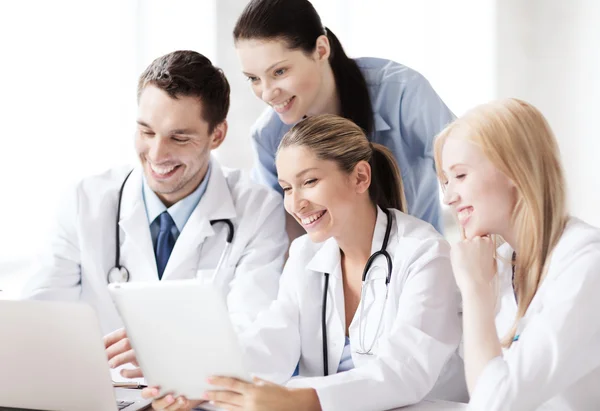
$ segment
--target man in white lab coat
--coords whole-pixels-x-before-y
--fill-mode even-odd
[[[239,171],[222,169],[210,152],[220,146],[226,136],[230,89],[224,74],[205,57],[193,51],[176,51],[155,60],[140,77],[138,87],[138,113],[135,146],[141,165],[112,169],[100,175],[84,179],[66,197],[61,207],[47,254],[41,261],[41,266],[25,289],[26,298],[53,300],[84,300],[96,308],[104,334],[123,326],[107,290],[107,283],[121,281],[152,281],[196,278],[206,281],[214,281],[226,296],[234,324],[241,326],[248,323],[277,296],[279,277],[288,243],[281,197],[273,191],[250,182]],[[230,220],[234,229],[232,242],[216,274],[215,270],[225,247],[229,231],[227,222],[214,220]],[[127,269],[111,272],[115,266]]]

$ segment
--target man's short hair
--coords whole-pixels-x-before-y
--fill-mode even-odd
[[[152,85],[168,93],[172,98],[176,99],[180,96],[190,96],[199,98],[203,107],[202,118],[209,124],[209,133],[212,133],[215,127],[226,119],[230,102],[230,86],[222,70],[212,64],[210,60],[201,54],[194,51],[184,50],[170,53],[156,59],[149,65],[139,78],[137,95],[138,101],[145,86]]]

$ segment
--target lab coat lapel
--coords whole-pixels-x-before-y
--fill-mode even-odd
[[[192,213],[177,240],[163,275],[163,279],[191,278],[195,276],[199,261],[205,248],[205,244],[215,233],[210,223],[211,220],[220,219],[235,219],[236,213],[232,196],[225,176],[221,167],[213,157],[211,160],[212,168],[207,188],[199,203]]]
[[[329,273],[329,280],[326,315],[327,332],[328,360],[329,373],[332,374],[336,373],[340,362],[345,340],[345,312],[340,253],[339,247],[335,239],[329,238],[322,246],[308,264],[307,268],[312,271],[314,275],[320,275],[323,279],[320,284],[324,284],[324,273]],[[319,331],[321,323],[319,318]]]
[[[142,170],[138,167],[133,171],[124,187],[121,206],[121,215],[119,223],[121,230],[121,243],[120,245],[122,265],[126,267],[130,274],[130,281],[158,281],[158,275],[147,215],[142,195]]]

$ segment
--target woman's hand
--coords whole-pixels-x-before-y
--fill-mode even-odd
[[[142,397],[145,399],[153,399],[152,404],[153,409],[159,411],[159,410],[172,411],[189,411],[206,401],[202,400],[189,400],[183,396],[175,397],[170,394],[159,398],[159,387],[147,387],[142,390]]]
[[[314,389],[291,389],[256,378],[253,383],[244,382],[234,378],[222,377],[212,377],[207,381],[211,384],[222,388],[222,390],[215,390],[207,391],[204,398],[217,406],[230,411],[293,411],[321,411],[319,399]]]
[[[451,253],[451,261],[454,275],[458,286],[463,294],[471,290],[489,289],[496,272],[496,267],[494,255],[495,246],[492,240],[488,237],[476,237],[472,239],[460,241],[452,246]]]
[[[501,346],[495,326],[495,294],[492,282],[496,273],[496,267],[494,255],[495,247],[493,241],[488,237],[476,237],[469,240],[464,240],[452,246],[451,255],[452,265],[455,278],[462,295],[463,317],[463,334],[465,358],[465,374],[470,394],[475,389],[478,380],[488,363],[494,358],[502,355]]]

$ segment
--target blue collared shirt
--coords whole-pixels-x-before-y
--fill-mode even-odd
[[[402,176],[409,213],[432,224],[438,231],[442,232],[442,225],[439,194],[439,187],[434,167],[433,142],[436,135],[456,117],[452,113],[421,74],[396,62],[377,58],[360,58],[356,61],[365,78],[369,90],[374,117],[374,132],[369,136],[370,140],[386,146],[392,151],[398,163]],[[292,127],[283,123],[273,109],[268,107],[252,128],[252,137],[258,158],[252,173],[254,179],[283,193],[278,183],[275,165],[275,154],[282,137]]]
[[[338,373],[347,371],[355,368],[351,354],[351,346],[349,337],[345,336],[345,342],[339,366],[337,371]]]
[[[206,174],[196,190],[167,209],[167,208],[156,194],[148,185],[146,178],[143,178],[142,193],[154,248],[156,248],[156,243],[160,227],[157,217],[166,210],[175,222],[175,226],[171,229],[176,241],[192,213],[199,203],[206,190],[210,176],[211,170],[210,162]]]

